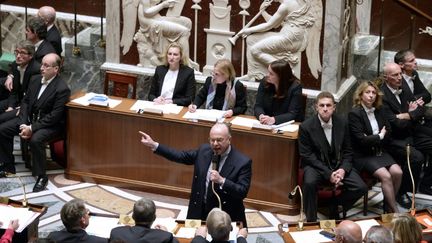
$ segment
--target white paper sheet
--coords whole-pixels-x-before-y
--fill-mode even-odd
[[[236,125],[245,127],[252,128],[254,124],[259,124],[259,121],[255,119],[240,117],[236,116],[231,122],[232,125]]]
[[[374,219],[368,219],[370,220],[365,220],[355,221],[360,227],[362,231],[362,238],[364,238],[366,233],[372,226],[379,225],[379,223]]]
[[[90,92],[91,93],[86,93],[85,95],[80,97],[73,100],[71,101],[73,102],[84,106],[88,106],[89,104],[89,100],[96,95],[101,95],[96,93]],[[118,105],[122,102],[122,100],[114,99],[109,98],[108,101],[109,107],[112,108],[116,107]]]
[[[5,205],[0,205],[0,221],[4,223],[3,224],[0,228],[3,229],[7,229],[9,225],[9,221],[17,219],[19,220],[19,226],[16,232],[20,233],[40,215],[40,213],[38,212],[34,212],[29,210],[29,208],[16,208],[11,206]]]
[[[151,227],[154,228],[155,228],[156,225],[161,225],[166,227],[168,232],[174,233],[175,230],[178,224],[176,223],[174,218],[156,218],[156,219],[153,223]]]
[[[136,112],[140,109],[144,109],[148,108],[156,110],[162,110],[164,114],[179,114],[183,108],[182,106],[178,106],[175,104],[167,104],[163,105],[155,104],[154,102],[141,100],[137,100],[134,104],[130,109]]]
[[[121,224],[119,224],[119,218],[115,218],[98,216],[90,216],[89,220],[89,224],[87,228],[86,227],[86,232],[91,235],[94,235],[105,238],[109,238],[110,237],[110,233],[112,229],[120,226],[124,226]]]
[[[291,237],[294,239],[294,242],[299,243],[314,243],[327,242],[332,241],[328,238],[319,233],[322,230],[320,229],[318,230],[308,230],[302,231],[290,232]]]
[[[222,122],[224,119],[223,117],[226,111],[217,110],[213,109],[212,110],[202,109],[197,109],[196,111],[192,113],[188,111],[183,117],[184,119],[193,120],[197,120],[216,121],[214,122],[218,121]]]

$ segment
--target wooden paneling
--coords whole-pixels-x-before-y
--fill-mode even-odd
[[[193,174],[193,166],[174,163],[154,154],[151,150],[140,143],[139,130],[146,132],[159,142],[181,150],[194,149],[208,140],[208,134],[212,123],[192,123],[181,118],[185,108],[180,115],[157,116],[153,115],[139,115],[129,110],[134,101],[125,98],[120,105],[113,109],[80,106],[72,103],[68,104],[68,163],[65,175],[70,178],[148,191],[166,195],[188,198]],[[233,127],[232,137],[232,143],[236,148],[252,158],[252,183],[246,202],[247,206],[261,210],[292,214],[298,211],[297,205],[290,205],[287,196],[288,192],[292,190],[296,184],[298,160],[296,134],[290,134],[282,135],[265,132]]]

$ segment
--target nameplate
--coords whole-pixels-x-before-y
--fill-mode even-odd
[[[135,221],[133,219],[130,215],[122,215],[122,213],[119,217],[119,223],[121,224],[128,225],[132,226],[135,225]]]
[[[185,227],[188,228],[197,228],[201,226],[201,220],[190,220],[186,219],[185,222]]]
[[[383,223],[389,223],[393,220],[394,214],[392,213],[388,213],[390,214],[383,214],[381,215],[381,219]]]
[[[336,221],[334,220],[321,220],[320,223],[320,228],[323,229],[332,229],[336,227]]]
[[[149,114],[159,115],[161,116],[163,115],[163,111],[162,109],[150,108],[145,108],[141,109],[138,109],[137,113],[142,114],[146,113]]]

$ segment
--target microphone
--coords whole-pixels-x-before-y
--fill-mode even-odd
[[[294,189],[288,194],[288,198],[291,199],[293,199],[297,191],[299,192],[301,201],[300,212],[300,217],[298,221],[297,230],[301,231],[302,230],[304,229],[303,226],[304,221],[303,216],[303,196],[301,188],[299,185],[296,185]]]
[[[218,155],[215,153],[214,152],[212,158],[211,162],[211,166],[212,170],[218,170],[218,166],[220,158],[220,155]],[[215,190],[214,185],[214,181],[212,181],[212,190],[218,201],[219,208],[222,209],[221,204],[222,206],[220,197]]]
[[[19,176],[17,176],[22,186],[23,190],[23,198],[22,205],[23,207],[27,207],[28,205],[28,203],[26,195],[25,184],[23,182],[21,177]]]

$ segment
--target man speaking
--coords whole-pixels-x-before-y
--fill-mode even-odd
[[[211,209],[219,206],[218,200],[212,189],[212,183],[215,191],[219,196],[221,201],[222,210],[228,213],[233,221],[242,221],[243,227],[247,227],[243,199],[246,198],[250,186],[251,178],[251,159],[235,149],[231,144],[231,131],[229,126],[224,123],[217,123],[210,129],[209,140],[209,144],[203,144],[197,150],[183,151],[178,151],[154,141],[149,135],[143,132],[139,132],[142,136],[141,143],[151,148],[155,153],[164,157],[172,161],[189,165],[194,165],[194,173],[187,217],[189,219],[200,219],[205,220]]]

